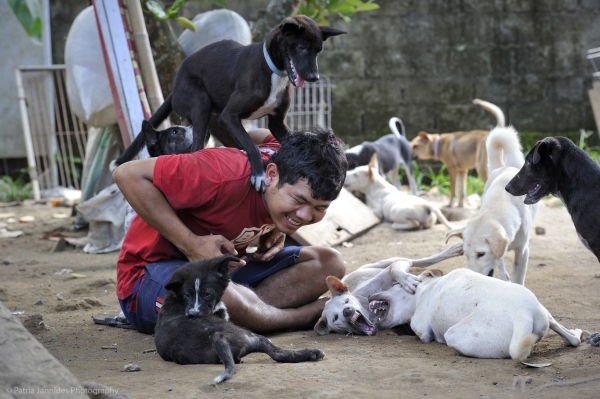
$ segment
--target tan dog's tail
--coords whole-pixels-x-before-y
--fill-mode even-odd
[[[494,115],[496,119],[498,127],[505,127],[505,117],[503,111],[497,106],[489,102],[478,99],[473,99],[473,103],[481,107]]]
[[[515,167],[520,169],[523,165],[524,159],[518,133],[512,126],[507,127],[495,127],[490,133],[486,141],[486,146],[488,158],[488,177],[495,169],[507,166]]]
[[[539,336],[535,334],[529,334],[524,337],[517,342],[511,342],[509,349],[509,353],[512,359],[522,361],[526,359],[530,355],[533,345],[539,341]]]

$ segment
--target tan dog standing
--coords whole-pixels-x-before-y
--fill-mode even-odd
[[[421,131],[411,142],[412,153],[413,159],[437,159],[443,162],[447,167],[450,179],[450,201],[448,206],[452,206],[458,187],[458,206],[463,208],[466,194],[466,186],[468,170],[475,168],[482,181],[487,182],[487,165],[486,140],[489,134],[488,130],[473,130],[439,134],[429,134]],[[475,98],[473,102],[493,114],[496,118],[498,127],[505,127],[505,118],[501,109],[495,105]]]

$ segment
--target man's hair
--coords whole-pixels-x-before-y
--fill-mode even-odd
[[[306,180],[311,189],[313,198],[328,201],[332,201],[339,195],[344,183],[348,166],[344,149],[344,143],[334,134],[332,130],[317,126],[313,126],[307,131],[300,131],[289,133],[281,143],[281,147],[270,159],[267,163],[276,163],[279,175],[278,189],[287,183],[291,185],[295,184],[300,180]]]

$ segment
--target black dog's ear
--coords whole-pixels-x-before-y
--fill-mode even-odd
[[[178,292],[180,291],[184,281],[183,275],[180,273],[175,272],[171,277],[168,282],[164,287],[165,289],[169,291]]]
[[[158,134],[159,132],[153,128],[151,124],[146,120],[145,119],[142,123],[142,129],[141,134],[143,134],[145,139],[146,145],[149,146],[155,145],[158,141]]]
[[[288,18],[283,19],[279,26],[279,28],[284,36],[293,33],[297,32],[302,29],[304,29],[304,27],[295,19],[291,17],[286,17]]]
[[[229,262],[238,262],[241,260],[240,259],[232,255],[228,254],[220,257],[217,260],[218,264],[216,268],[218,273],[223,276],[225,276],[229,274]]]
[[[532,150],[532,163],[535,164],[539,163],[543,156],[549,156],[551,159],[551,154],[554,148],[559,146],[559,143],[555,139],[551,138],[545,138],[537,143]]]
[[[328,39],[326,38],[343,34],[346,34],[347,32],[337,29],[326,26],[319,26],[319,28],[322,34],[322,40],[324,41]]]

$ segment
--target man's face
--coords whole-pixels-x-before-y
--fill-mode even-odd
[[[282,232],[288,234],[293,234],[302,226],[316,223],[323,219],[331,202],[313,198],[311,189],[308,183],[304,180],[300,180],[295,185],[285,184],[279,188],[277,187],[278,181],[278,176],[275,164],[269,164],[268,166],[275,169],[275,173],[269,173],[269,167],[266,174],[271,181],[264,195],[265,205],[277,229]]]

